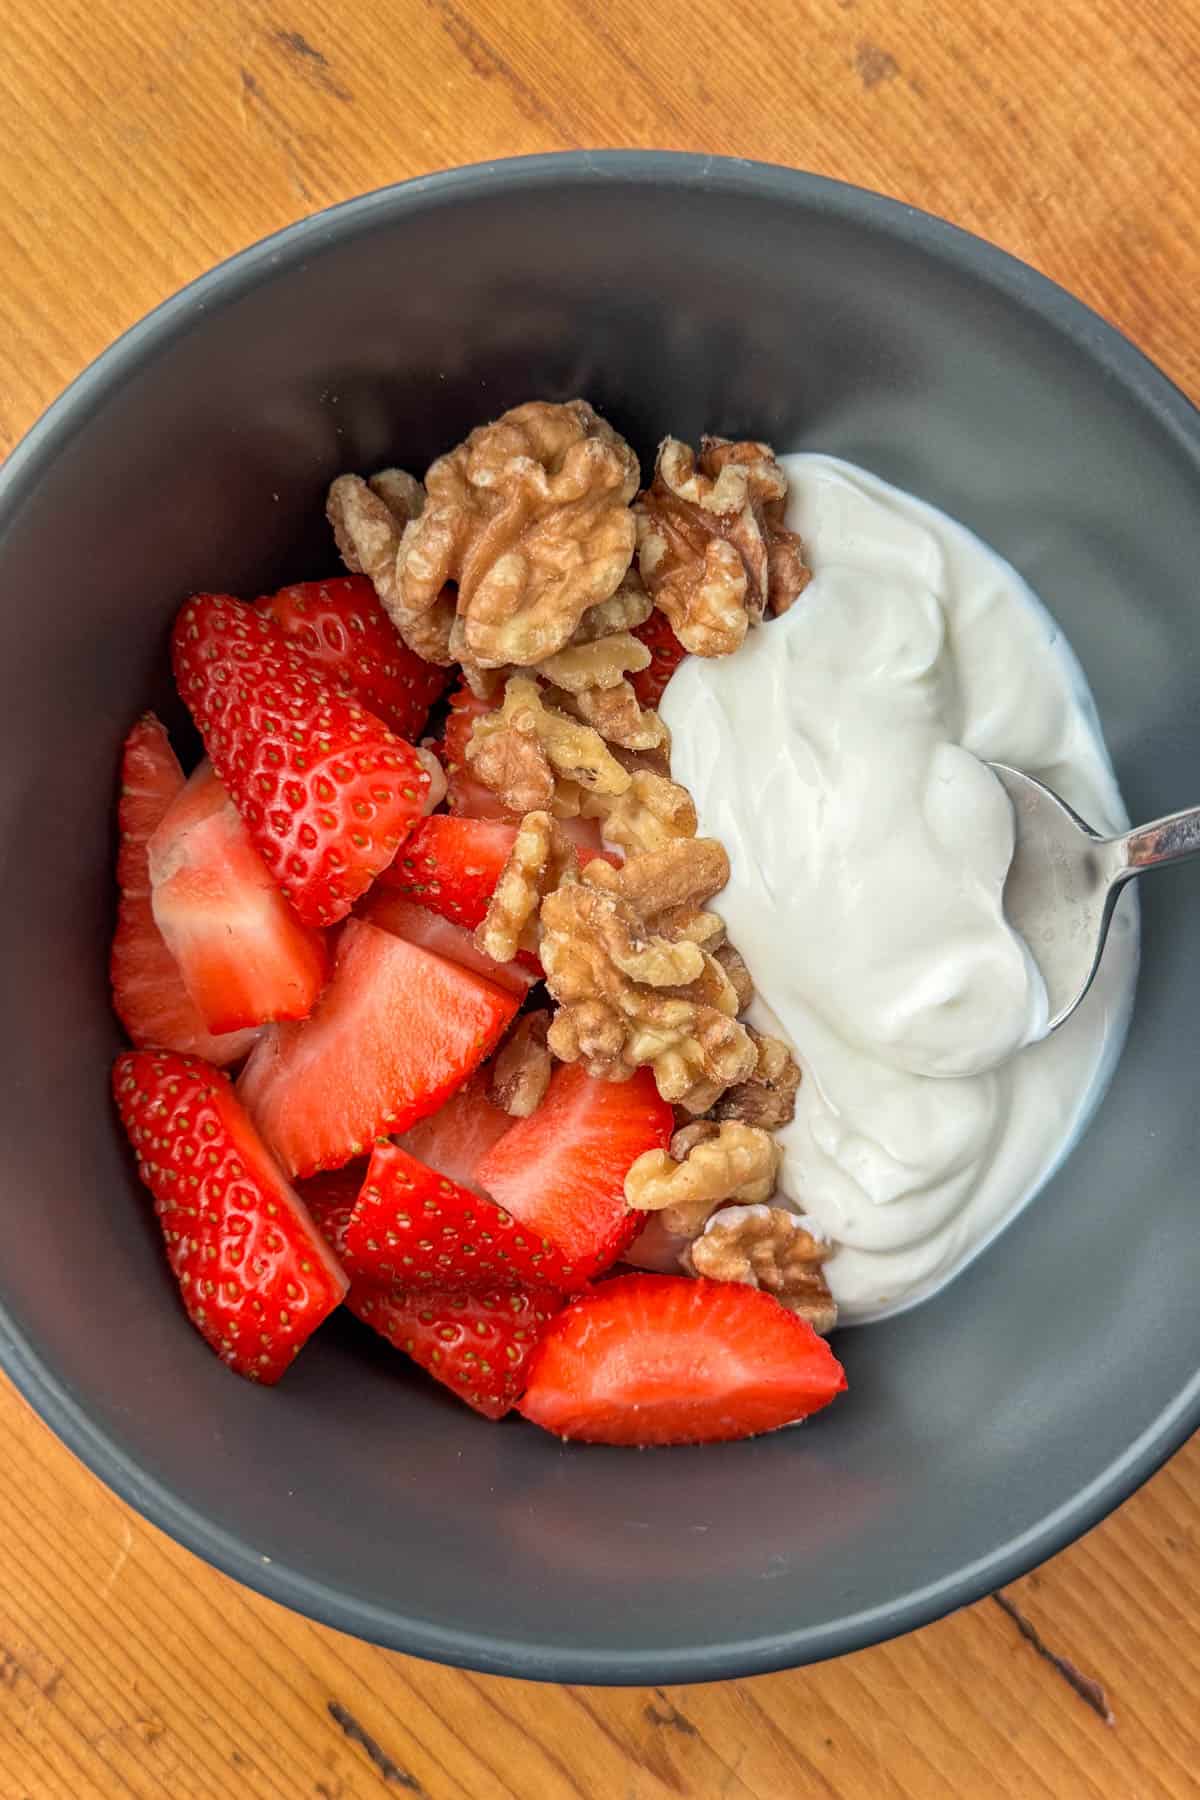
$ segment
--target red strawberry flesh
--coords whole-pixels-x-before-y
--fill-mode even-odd
[[[113,1091],[120,1116],[138,1159],[138,1174],[153,1194],[171,1265],[193,1324],[223,1361],[248,1378],[265,1383],[277,1382],[309,1335],[341,1303],[347,1280],[303,1205],[251,1125],[227,1077],[198,1058],[171,1052],[137,1051],[120,1055],[113,1070]]]
[[[300,922],[285,900],[252,843],[240,816],[207,761],[196,770],[154,833],[148,848],[154,918],[179,968],[185,987],[212,1032],[226,1032],[275,1020],[306,1017],[324,983],[329,963],[322,934]]]
[[[493,1049],[517,1010],[517,998],[487,980],[359,919],[351,919],[340,931],[331,980],[308,1021],[268,1028],[243,1072],[239,1092],[264,1138],[292,1176],[307,1176],[368,1153],[377,1135],[403,1130],[440,1106]]]
[[[687,654],[664,614],[656,608],[641,626],[632,633],[650,650],[652,659],[646,668],[630,675],[630,680],[641,706],[651,709],[657,708],[673,673]]]
[[[846,1386],[844,1372],[826,1342],[772,1296],[747,1285],[690,1279],[683,1276],[637,1274],[610,1279],[573,1302],[548,1328],[530,1374],[521,1410],[526,1418],[563,1438],[622,1445],[708,1443],[748,1437],[798,1421],[830,1403]]]
[[[161,722],[148,713],[132,729],[124,745],[118,815],[120,834],[117,869],[120,888],[117,923],[110,956],[110,976],[115,1010],[133,1044],[194,1053],[219,1066],[242,1060],[257,1039],[257,1030],[244,1030],[218,1036],[212,1034],[187,991],[177,965],[153,918],[148,858],[148,842],[186,783]]]
[[[340,691],[354,695],[366,709],[376,714],[400,737],[415,742],[426,722],[431,706],[446,687],[448,671],[423,660],[403,643],[383,608],[370,580],[363,576],[349,576],[291,585],[257,601],[257,610],[273,619],[310,665]]]
[[[625,1206],[624,1179],[632,1162],[646,1150],[665,1147],[674,1129],[673,1109],[660,1098],[649,1070],[639,1070],[629,1082],[613,1083],[592,1078],[578,1065],[560,1065],[555,1071],[544,1099],[531,1115],[517,1121],[480,1161],[476,1176],[488,1195],[530,1231],[553,1242],[583,1280],[611,1265],[635,1237],[645,1217]]]
[[[431,778],[411,747],[389,731],[383,722],[319,676],[273,620],[225,595],[199,595],[185,604],[176,621],[172,645],[176,680],[198,726],[216,773],[238,808],[259,853],[300,918],[312,926],[341,919],[391,859],[422,813]]]
[[[356,915],[377,926],[488,978],[520,999],[524,998],[540,978],[540,966],[531,968],[526,962],[499,963],[478,948],[471,932],[381,883],[356,907]]]
[[[543,1286],[577,1292],[585,1283],[553,1244],[531,1233],[491,1200],[481,1197],[424,1164],[394,1143],[377,1144],[344,1236],[345,1267],[352,1276],[416,1287]]]
[[[357,1282],[352,1285],[347,1301],[350,1310],[486,1418],[499,1419],[513,1408],[524,1389],[527,1369],[545,1328],[562,1304],[562,1295],[548,1291],[501,1288],[471,1292],[452,1290],[411,1290],[401,1287],[379,1287]]]
[[[396,1139],[410,1155],[458,1185],[480,1194],[484,1193],[476,1179],[479,1162],[492,1145],[511,1128],[512,1118],[489,1098],[488,1068],[483,1068],[455,1093],[437,1111],[416,1123]]]

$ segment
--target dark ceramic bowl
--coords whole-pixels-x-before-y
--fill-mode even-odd
[[[5,1041],[0,1360],[69,1447],[143,1513],[229,1574],[339,1628],[408,1652],[511,1674],[575,1681],[679,1681],[750,1673],[834,1655],[912,1628],[1020,1574],[1092,1525],[1181,1444],[1200,1416],[1195,1073],[1200,1066],[1200,964],[1187,920],[1194,873],[1161,874],[1144,893],[1144,973],[1131,1037],[1108,1099],[1079,1148],[1040,1199],[946,1293],[903,1317],[838,1337],[851,1394],[805,1429],[731,1447],[646,1453],[566,1447],[520,1422],[483,1425],[346,1319],[327,1327],[274,1392],[232,1379],[186,1323],[109,1106],[107,1068],[118,1043],[104,979],[113,885],[113,786],[119,741],[139,708],[167,702],[165,635],[180,598],[199,586],[249,593],[334,566],[321,501],[333,474],[394,461],[417,470],[477,423],[528,397],[587,395],[648,456],[660,434],[713,431],[840,453],[950,510],[1017,564],[1061,620],[1090,677],[1131,812],[1151,817],[1200,793],[1200,427],[1195,411],[1128,343],[1065,293],[987,245],[902,205],[788,170],[681,155],[557,156],[452,172],[359,199],[252,248],[171,300],[102,357],[49,412],[0,474],[0,797]]]

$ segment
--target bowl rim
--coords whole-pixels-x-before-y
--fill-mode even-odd
[[[917,1589],[818,1625],[669,1652],[581,1650],[445,1627],[355,1598],[261,1552],[196,1511],[181,1493],[146,1473],[85,1411],[0,1303],[0,1367],[59,1439],[106,1485],[169,1536],[237,1581],[324,1624],[387,1648],[481,1672],[557,1682],[644,1685],[746,1677],[843,1655],[918,1628],[1020,1577],[1085,1533],[1145,1482],[1200,1426],[1200,1370],[1128,1447],[1079,1492],[1033,1525],[976,1560]],[[133,324],[74,379],[0,465],[0,538],[15,521],[41,473],[114,391],[213,306],[230,304],[280,271],[371,230],[379,222],[487,193],[591,181],[721,190],[796,203],[904,242],[998,290],[1065,335],[1126,388],[1191,459],[1200,465],[1200,411],[1131,341],[1087,305],[1019,259],[960,227],[894,198],[806,171],[733,157],[668,151],[586,150],[539,154],[447,169],[376,189],[305,217],[220,262]]]

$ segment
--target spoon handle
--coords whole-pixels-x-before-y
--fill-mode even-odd
[[[1123,865],[1117,877],[1121,880],[1150,868],[1182,860],[1200,853],[1200,807],[1192,807],[1139,827],[1116,843],[1123,853]]]

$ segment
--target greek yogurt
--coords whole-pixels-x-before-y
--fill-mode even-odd
[[[808,454],[781,458],[791,484],[788,524],[802,535],[814,577],[790,612],[752,632],[736,656],[685,660],[665,694],[661,711],[672,731],[672,774],[694,795],[702,831],[726,845],[733,873],[718,905],[756,983],[752,1022],[789,1040],[804,1070],[794,1122],[783,1130],[782,1194],[838,1246],[825,1269],[844,1321],[877,1318],[930,1295],[978,1252],[1048,1178],[1080,1132],[1119,1054],[1137,973],[1136,907],[1123,900],[1098,979],[1081,1009],[1048,1039],[1044,987],[1028,948],[1005,922],[1001,897],[1014,842],[1010,803],[986,762],[1001,761],[1039,776],[1103,832],[1128,824],[1083,674],[1053,620],[1014,569],[948,516],[843,461]]]

